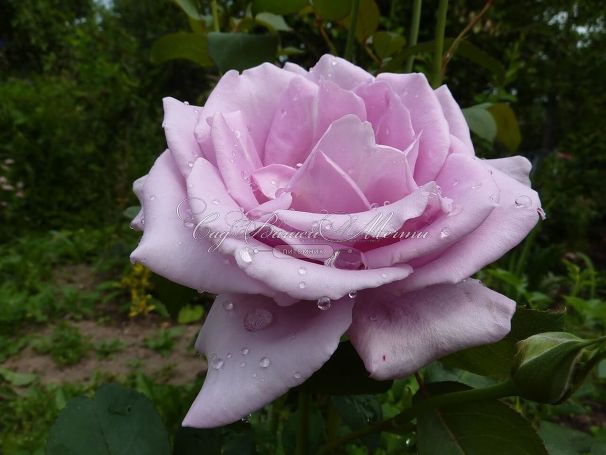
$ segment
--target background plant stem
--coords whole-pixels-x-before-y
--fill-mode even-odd
[[[418,41],[418,36],[420,24],[420,20],[422,5],[422,0],[414,0],[409,33],[408,47],[412,47],[416,45]],[[412,72],[415,57],[414,54],[409,56],[406,62],[405,70],[406,74]]]
[[[358,13],[359,9],[360,0],[353,0],[352,7],[350,15],[350,24],[347,37],[346,46],[344,54],[344,58],[352,62],[353,62],[354,39],[356,34]]]
[[[301,391],[299,394],[298,410],[299,416],[299,425],[296,437],[296,455],[308,455],[309,449],[308,445],[309,423],[309,395],[305,392]]]
[[[436,22],[434,42],[435,42],[435,48],[432,66],[431,80],[433,88],[438,88],[442,81],[442,60],[444,44],[444,39],[448,4],[448,0],[439,0]]]
[[[213,28],[215,32],[219,32],[220,30],[217,0],[211,0],[211,8],[213,19]]]

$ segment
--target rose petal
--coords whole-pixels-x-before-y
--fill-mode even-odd
[[[412,121],[410,113],[399,98],[391,89],[388,93],[388,103],[387,108],[376,125],[375,130],[377,141],[380,144],[388,145],[403,151],[411,145],[415,138],[415,132],[412,126]]]
[[[246,210],[256,207],[258,203],[250,184],[250,176],[261,164],[253,142],[245,127],[242,115],[239,111],[228,114],[217,114],[213,119],[211,134],[218,168],[225,184],[233,198]]]
[[[344,89],[340,87],[334,82],[322,80],[319,85],[319,90],[317,104],[317,118],[314,133],[314,138],[316,141],[321,138],[333,122],[345,116],[356,117],[362,121],[366,121],[366,113],[364,101],[353,92]]]
[[[258,186],[260,191],[269,199],[274,199],[276,196],[276,192],[278,189],[287,187],[289,181],[295,173],[295,169],[289,166],[278,164],[270,164],[270,165],[260,168],[253,172],[251,177]]]
[[[400,297],[381,295],[380,291],[368,291],[358,295],[353,314],[353,321],[349,333],[350,338],[372,377],[380,380],[407,376],[432,361],[453,352],[471,347],[498,341],[510,331],[510,321],[515,309],[515,302],[483,286],[475,279],[452,285],[438,285],[405,294]]]
[[[450,91],[446,85],[441,85],[435,92],[449,126],[450,134],[458,139],[464,144],[467,154],[474,156],[474,148],[471,139],[469,128],[461,110],[458,104],[455,100]]]
[[[286,91],[282,94],[270,128],[265,147],[265,163],[270,164],[275,163],[293,166],[304,161],[312,148],[314,136],[314,126],[316,122],[316,103],[319,89],[317,85],[301,77],[294,77],[290,83]]]
[[[410,113],[412,123],[415,133],[423,132],[420,140],[419,153],[414,175],[417,184],[423,184],[434,179],[441,168],[447,156],[450,144],[449,135],[449,128],[437,97],[422,73],[405,74],[382,73],[377,77],[377,81],[386,81],[400,97],[404,105]]]
[[[331,80],[337,84],[342,88],[346,90],[352,90],[358,85],[370,82],[375,78],[361,68],[344,59],[327,54],[321,57],[316,65],[310,69],[309,74],[312,79],[319,83],[323,79]]]
[[[140,231],[144,231],[144,213],[143,209],[144,195],[143,191],[145,180],[147,179],[147,175],[141,177],[133,182],[133,191],[137,197],[141,206],[141,208],[137,214],[133,219],[130,224],[131,228]]]
[[[528,159],[522,156],[514,156],[498,159],[485,160],[485,163],[502,172],[526,186],[530,187],[531,185],[529,175],[532,169],[532,165]]]
[[[352,303],[349,299],[333,302],[328,310],[320,311],[313,302],[300,302],[287,308],[279,307],[266,297],[236,295],[219,295],[209,313],[196,343],[196,348],[209,358],[209,368],[202,388],[183,422],[184,426],[203,428],[225,425],[234,422],[264,406],[290,389],[302,383],[323,365],[336,350],[341,336],[351,324]]]
[[[193,163],[197,157],[202,156],[202,152],[198,144],[194,135],[194,130],[197,123],[202,108],[183,103],[171,97],[167,97],[163,99],[164,116],[163,126],[165,133],[168,146],[182,175],[187,176],[191,169],[190,163]]]
[[[166,151],[156,161],[145,181],[142,200],[145,217],[145,229],[140,243],[131,255],[131,260],[142,263],[156,273],[172,281],[194,289],[201,289],[214,293],[224,292],[273,293],[265,286],[242,273],[233,260],[217,251],[210,253],[211,243],[205,238],[193,239],[193,220],[189,220],[186,210],[186,204],[181,204],[187,197],[183,182],[171,153]]]
[[[447,159],[445,164],[437,178],[437,182],[441,188],[442,195],[454,201],[449,213],[442,213],[435,218],[429,226],[423,227],[422,231],[427,234],[422,238],[413,238],[377,248],[367,252],[367,260],[370,267],[382,267],[409,261],[444,249],[466,236],[482,224],[498,204],[499,189],[494,182],[491,174],[485,165],[479,160],[472,159],[465,155],[451,154]]]
[[[269,63],[265,63],[259,66],[245,70],[240,74],[236,71],[228,71],[220,80],[209,96],[201,115],[201,120],[197,126],[197,135],[202,144],[209,145],[206,140],[210,135],[210,128],[205,120],[213,117],[218,113],[241,111],[244,123],[249,131],[261,159],[264,160],[263,152],[269,130],[275,114],[281,95],[287,88],[291,80],[297,76],[291,72],[283,70]],[[213,153],[213,150],[205,150],[206,153]],[[206,154],[208,160],[214,162]]]
[[[500,191],[499,198],[499,204],[478,228],[446,250],[438,257],[421,267],[415,268],[415,272],[406,280],[394,287],[401,290],[412,290],[439,283],[456,283],[474,274],[483,267],[499,258],[522,241],[536,224],[539,218],[537,211],[541,207],[538,193],[496,169],[492,169],[495,182]],[[485,161],[481,160],[486,166]]]

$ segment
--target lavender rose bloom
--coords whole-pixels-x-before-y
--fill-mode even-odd
[[[234,422],[305,381],[331,357],[343,335],[348,335],[373,379],[405,377],[434,359],[462,349],[499,340],[509,332],[515,302],[467,278],[517,245],[537,223],[541,210],[538,194],[529,187],[530,162],[520,156],[490,161],[476,159],[468,128],[460,109],[445,85],[434,91],[422,74],[382,74],[375,77],[345,60],[325,55],[309,72],[289,62],[281,69],[268,63],[241,73],[230,71],[223,76],[202,108],[166,98],[164,127],[169,148],[156,161],[149,173],[133,184],[143,208],[132,224],[144,233],[131,258],[176,283],[218,294],[195,345],[210,361],[204,385],[184,421],[186,426],[211,427]]]

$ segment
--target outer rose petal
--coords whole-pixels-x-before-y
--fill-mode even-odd
[[[286,308],[277,306],[271,299],[258,296],[229,295],[225,294],[217,297],[202,328],[195,347],[209,358],[209,367],[203,387],[184,420],[182,425],[205,428],[229,424],[264,406],[290,389],[302,383],[324,364],[336,350],[341,336],[351,324],[352,299],[334,302],[328,311],[320,311],[313,302],[301,302]],[[267,324],[266,328],[254,331],[249,331]]]
[[[285,91],[292,79],[297,76],[291,72],[283,70],[269,63],[265,63],[259,66],[243,71],[241,75],[236,71],[229,71],[221,78],[209,97],[201,114],[201,120],[198,124],[197,132],[198,140],[208,147],[207,139],[210,134],[210,128],[205,120],[213,117],[217,113],[223,113],[237,111],[242,111],[244,121],[251,135],[262,162],[264,158],[262,153],[270,127],[280,99],[280,94]],[[213,150],[205,150],[205,155],[209,161],[214,162],[208,155]]]
[[[434,91],[435,92],[449,126],[450,134],[456,137],[464,144],[468,154],[474,156],[474,148],[471,140],[469,128],[460,108],[446,85],[443,85]]]
[[[368,291],[359,296],[354,310],[352,326],[349,331],[351,341],[363,360],[372,377],[380,380],[407,376],[432,361],[445,355],[462,349],[498,341],[510,331],[510,321],[515,309],[515,302],[483,286],[477,280],[467,280],[454,285],[436,285],[396,297],[381,295],[381,291]]]
[[[165,131],[166,138],[168,146],[182,175],[187,176],[192,168],[188,163],[192,163],[198,157],[203,155],[194,135],[194,130],[200,114],[201,108],[183,103],[171,97],[163,98],[164,116],[163,127]]]
[[[352,90],[357,86],[364,83],[368,83],[373,81],[374,77],[361,68],[344,59],[327,54],[325,54],[320,59],[316,65],[310,69],[309,73],[311,78],[319,83],[321,79],[327,79],[333,81],[345,90]]]
[[[420,73],[404,74],[382,73],[377,77],[377,81],[384,81],[390,84],[393,89],[401,98],[404,105],[410,113],[412,123],[415,133],[422,133],[420,141],[419,154],[414,173],[415,179],[420,185],[433,180],[441,168],[448,153],[450,144],[448,123],[445,118],[440,104],[435,93],[431,88],[424,75]]]
[[[511,157],[497,159],[485,160],[485,163],[502,172],[526,186],[530,187],[531,185],[529,175],[533,166],[528,159],[522,156],[513,156]]]
[[[499,204],[479,227],[436,258],[421,267],[415,269],[414,274],[404,281],[396,285],[397,289],[409,291],[440,283],[456,283],[474,274],[483,267],[499,258],[522,241],[536,224],[539,218],[537,211],[541,205],[538,195],[535,191],[495,169],[492,169],[493,177],[500,191]],[[484,160],[480,162],[486,165]]]
[[[192,230],[184,225],[185,208],[181,209],[182,219],[177,214],[177,206],[187,198],[182,178],[171,155],[167,150],[156,161],[145,181],[142,200],[145,217],[145,230],[139,245],[131,254],[131,260],[142,263],[153,271],[172,281],[194,289],[203,289],[213,293],[226,292],[259,293],[271,293],[264,285],[247,276],[236,266],[234,261],[216,251],[209,254],[210,243],[205,238],[193,239]]]
[[[133,229],[141,231],[145,230],[144,229],[144,213],[143,209],[144,195],[143,191],[144,185],[147,175],[141,177],[133,182],[133,191],[136,195],[141,205],[141,208],[135,218],[131,221],[130,225]]]

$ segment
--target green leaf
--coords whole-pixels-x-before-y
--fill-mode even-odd
[[[348,340],[340,343],[336,351],[330,359],[300,387],[312,393],[321,393],[335,395],[346,395],[380,393],[387,391],[392,386],[392,381],[377,381],[370,378],[366,369],[362,361],[353,346]]]
[[[361,0],[358,15],[356,29],[356,39],[361,43],[365,43],[368,37],[374,34],[378,27],[380,16],[380,12],[375,0]],[[343,20],[345,27],[349,28],[350,18],[348,17]]]
[[[186,305],[180,309],[177,319],[178,324],[188,324],[199,321],[202,317],[204,313],[204,308],[199,305],[190,306],[192,305]]]
[[[19,387],[27,386],[37,379],[36,374],[15,372],[0,366],[0,376],[5,380],[14,386]]]
[[[220,429],[200,429],[188,427],[180,427],[175,436],[173,455],[198,455],[202,454],[211,455],[217,455],[221,454],[222,440],[222,434]]]
[[[173,0],[189,17],[196,20],[200,20],[202,17],[199,12],[195,0]]]
[[[275,35],[258,35],[239,33],[230,33],[212,32],[208,34],[208,48],[210,56],[221,71],[226,71],[230,69],[235,69],[241,71],[258,65],[264,62],[273,61],[277,53],[278,39]]]
[[[302,9],[308,4],[308,0],[253,0],[252,6],[252,10],[255,14],[263,12],[267,12],[279,15],[283,15],[296,13]]]
[[[565,312],[548,312],[522,308],[518,308],[513,316],[511,324],[511,332],[501,341],[490,344],[467,349],[450,355],[440,360],[444,364],[451,368],[456,368],[468,371],[484,376],[495,378],[507,378],[510,374],[514,357],[517,351],[516,342],[535,334],[547,331],[557,331],[563,329]]]
[[[193,33],[180,32],[162,36],[152,44],[151,53],[151,60],[155,63],[162,63],[170,60],[179,59],[184,59],[192,61],[203,67],[207,67],[212,66],[208,51],[208,44],[206,35],[198,33]]]
[[[493,73],[499,83],[505,80],[506,69],[502,63],[479,48],[468,41],[461,41],[455,51],[455,55],[460,55],[475,64],[488,70]],[[451,43],[447,44],[450,46]]]
[[[256,22],[274,32],[281,31],[287,32],[293,29],[287,24],[282,16],[269,13],[260,13],[256,15],[255,20]]]
[[[351,10],[353,1],[351,0],[312,0],[313,7],[317,15],[323,19],[329,21],[342,19],[349,15]]]
[[[502,103],[497,103],[492,105],[487,109],[493,117],[497,126],[496,140],[507,148],[508,151],[515,152],[519,146],[521,141],[521,136],[519,126],[515,114],[509,105]]]
[[[548,455],[538,435],[527,420],[504,404],[498,401],[479,401],[481,402],[460,403],[455,406],[438,408],[420,413],[417,418],[417,446],[419,455],[464,455],[507,455],[514,454],[537,455]],[[459,383],[434,383],[426,384],[425,391],[417,393],[417,400],[425,392],[434,395],[469,389]]]
[[[488,104],[482,104],[462,109],[463,114],[471,131],[480,137],[489,141],[493,142],[497,134],[497,125],[494,118],[487,109]]]
[[[70,400],[51,429],[47,444],[47,455],[83,454],[92,455],[166,455],[170,453],[167,433],[158,414],[149,400],[139,393],[122,387],[116,384],[106,384],[99,389],[93,399],[78,397]]]
[[[571,428],[545,421],[541,421],[539,429],[539,434],[543,440],[550,455],[579,455],[591,453],[606,453],[606,442],[600,441],[588,434]],[[601,445],[602,452],[592,451],[592,447],[596,448]]]
[[[308,430],[307,434],[309,447],[309,453],[315,453],[325,440],[325,426],[322,414],[318,408],[313,403],[309,403],[308,422]],[[282,444],[285,454],[293,454],[297,453],[296,448],[296,438],[297,432],[300,428],[301,410],[297,408],[297,411],[291,414],[285,424],[282,433]]]
[[[131,206],[127,208],[122,212],[122,213],[124,217],[130,220],[131,220],[136,217],[136,216],[142,208],[139,206]]]
[[[354,395],[352,396],[335,396],[331,397],[332,402],[339,414],[343,422],[348,426],[350,430],[354,431],[366,426],[370,423],[380,421],[383,417],[381,404],[376,395]],[[368,446],[377,447],[380,442],[380,434],[376,433],[362,439]]]
[[[381,59],[388,58],[403,48],[406,42],[404,37],[396,33],[384,31],[379,31],[374,34],[372,40],[374,49],[377,56]]]

